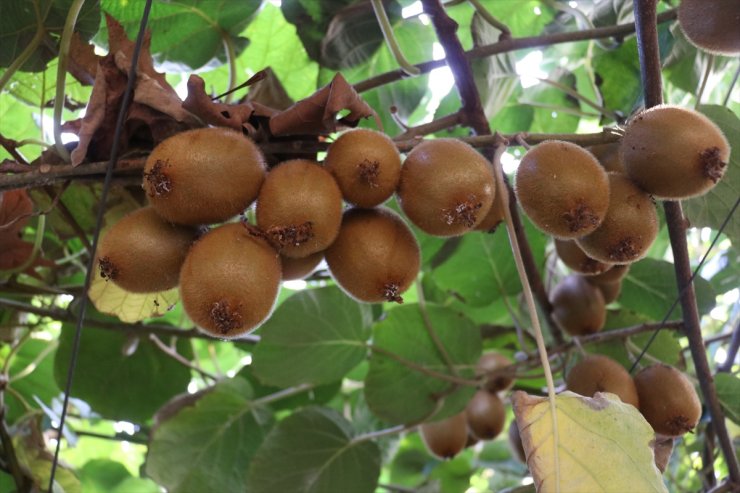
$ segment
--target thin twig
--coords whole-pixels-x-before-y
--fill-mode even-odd
[[[727,106],[728,103],[733,92],[734,87],[736,84],[740,75],[740,64],[739,62],[736,70],[732,80],[728,88],[727,92],[723,101],[723,106]]]
[[[149,338],[163,353],[206,378],[210,379],[214,381],[218,381],[219,377],[204,370],[178,353],[175,348],[171,347],[166,344],[154,334],[149,334]]]
[[[710,53],[708,56],[707,65],[704,72],[698,91],[696,95],[696,100],[694,108],[698,109],[701,104],[701,100],[714,64],[714,55]]]
[[[2,441],[5,460],[13,478],[18,492],[26,493],[31,491],[31,480],[24,474],[15,451],[15,448],[10,435],[5,418],[6,416],[6,407],[3,405],[0,409],[0,440]]]

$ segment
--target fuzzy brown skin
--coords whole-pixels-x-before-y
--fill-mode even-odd
[[[313,272],[314,270],[324,258],[324,252],[321,251],[302,258],[291,258],[280,255],[280,259],[282,267],[282,280],[292,280],[303,279]]]
[[[592,233],[577,240],[578,245],[590,257],[606,263],[625,264],[634,262],[644,257],[658,234],[659,222],[655,206],[650,196],[639,188],[625,176],[617,173],[609,173],[610,188],[609,201],[609,209],[601,226]]]
[[[604,299],[600,290],[588,282],[584,277],[577,275],[570,275],[563,279],[553,290],[551,294],[551,302],[553,306],[553,319],[562,329],[572,336],[580,336],[594,333],[599,331],[603,328],[606,318],[606,311]]]
[[[468,439],[468,430],[467,425],[466,414],[464,411],[453,416],[440,421],[424,423],[419,427],[419,432],[429,452],[442,459],[451,459],[464,449]]]
[[[171,222],[189,225],[220,223],[242,212],[255,200],[265,177],[266,165],[260,149],[248,138],[233,130],[222,128],[202,128],[179,133],[160,143],[147,158],[144,170],[143,187],[152,206],[162,217]]]
[[[514,368],[510,359],[504,355],[493,352],[489,352],[481,355],[476,365],[475,372],[477,376],[485,376],[485,381],[482,387],[490,392],[506,391],[514,385]]]
[[[375,303],[387,301],[403,302],[401,295],[415,280],[420,268],[421,259],[419,246],[412,232],[400,217],[389,209],[378,208],[374,209],[351,209],[345,212],[339,234],[333,244],[324,253],[330,272],[340,287],[353,297],[364,302]]]
[[[605,304],[609,305],[608,304],[616,301],[621,293],[622,283],[621,281],[617,281],[612,283],[595,283],[591,282],[590,277],[585,277],[588,281],[599,289],[603,295]]]
[[[103,236],[97,251],[98,265],[101,276],[128,291],[138,293],[144,293],[164,291],[175,287],[178,283],[179,273],[189,248],[196,235],[195,228],[174,225],[165,221],[150,207],[145,207],[129,214],[113,225]]]
[[[548,234],[560,239],[571,239],[586,235],[595,230],[603,221],[609,205],[609,183],[606,172],[591,153],[572,143],[557,141],[546,141],[528,150],[517,169],[515,187],[517,198],[524,211],[537,227]]]
[[[305,257],[326,249],[337,237],[342,216],[342,195],[332,175],[317,163],[309,160],[296,159],[281,163],[270,171],[259,193],[256,209],[257,225],[266,232],[278,247],[281,255],[293,258]]]
[[[608,264],[591,258],[584,253],[574,240],[563,240],[555,239],[555,245],[558,256],[565,265],[574,271],[584,275],[594,275],[603,273],[612,268],[612,264]]]
[[[398,186],[401,170],[401,158],[393,141],[383,133],[368,129],[355,129],[340,135],[336,141],[330,145],[323,165],[334,176],[345,200],[349,203],[365,208],[371,208],[384,202],[393,195]]]
[[[618,141],[613,143],[603,144],[599,144],[587,147],[586,149],[594,155],[602,166],[607,172],[624,172],[624,168],[619,151],[620,145]]]
[[[248,333],[268,318],[276,301],[281,279],[281,268],[278,254],[264,237],[263,233],[252,226],[239,223],[230,223],[211,230],[194,244],[182,267],[180,291],[185,311],[197,326],[206,332],[218,338],[232,338]]]
[[[662,434],[670,436],[679,436],[694,429],[701,415],[701,403],[693,385],[687,377],[680,371],[668,365],[662,364],[656,364],[642,370],[635,375],[634,379],[640,402],[640,411],[656,432]]]
[[[629,271],[629,263],[624,265],[616,265],[602,274],[593,275],[588,277],[588,281],[594,284],[610,284],[622,281]]]
[[[485,218],[493,202],[495,191],[495,183],[491,167],[485,158],[469,145],[454,139],[436,139],[425,141],[415,147],[408,155],[401,170],[401,178],[397,193],[402,210],[412,223],[428,234],[436,236],[457,236],[473,229]]]
[[[732,56],[740,53],[740,3],[736,0],[681,0],[678,11],[678,20],[681,28],[691,43],[704,50],[712,53]]]
[[[666,105],[661,105],[642,112],[632,119],[626,130],[620,149],[626,173],[639,187],[659,199],[679,200],[705,194],[716,185],[725,173],[730,154],[729,143],[720,129],[710,120],[700,113],[693,110]]]
[[[500,434],[504,427],[506,418],[506,412],[505,405],[495,393],[491,393],[485,390],[478,390],[468,403],[465,410],[466,418],[470,432],[477,438],[483,440],[491,440]]]
[[[602,355],[589,355],[573,367],[568,373],[566,380],[567,389],[586,397],[593,397],[596,392],[607,392],[615,394],[624,402],[639,408],[639,398],[633,379],[624,367],[614,360]]]
[[[488,212],[481,222],[476,225],[474,229],[477,231],[494,232],[500,224],[505,221],[505,211],[503,210],[498,198],[496,198]]]

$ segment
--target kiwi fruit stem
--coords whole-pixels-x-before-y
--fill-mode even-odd
[[[509,194],[502,169],[501,158],[507,147],[508,143],[504,138],[497,134],[496,147],[493,158],[493,166],[497,191],[494,196],[494,200],[498,201],[503,211],[510,244],[533,327],[538,351],[546,380],[553,428],[553,445],[552,456],[554,461],[555,479],[555,484],[560,486],[559,450],[557,446],[559,439],[555,387],[544,339],[531,287],[526,273],[509,206]]]

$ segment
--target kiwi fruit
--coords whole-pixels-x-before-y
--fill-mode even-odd
[[[731,56],[740,53],[740,3],[736,0],[682,0],[678,9],[678,21],[681,28],[690,42],[701,49],[711,53]]]
[[[500,224],[505,221],[505,211],[503,210],[503,206],[500,200],[494,199],[490,209],[483,219],[474,229],[477,231],[494,232],[498,226]]]
[[[280,259],[282,270],[282,281],[303,279],[313,272],[314,270],[324,258],[324,252],[320,251],[306,257],[298,258],[290,258],[280,254]]]
[[[616,301],[621,293],[622,283],[621,281],[610,283],[591,283],[595,286],[600,290],[603,296],[605,304],[609,305],[608,304]],[[586,278],[587,281],[591,282],[587,276]]]
[[[371,208],[384,202],[393,195],[398,186],[401,169],[401,159],[398,151],[392,140],[381,132],[368,129],[355,129],[342,134],[329,146],[324,163],[325,168],[333,175],[346,202],[364,208]]]
[[[633,117],[626,129],[620,149],[626,172],[630,179],[642,189],[659,199],[679,200],[701,195],[706,193],[715,186],[725,173],[729,161],[730,147],[726,138],[717,125],[700,113],[693,110],[667,105],[661,105],[646,110]]]
[[[596,275],[588,276],[588,281],[594,284],[605,284],[620,282],[626,275],[629,271],[629,264],[625,264],[621,265],[615,265],[607,271]]]
[[[144,171],[143,186],[152,207],[166,220],[175,223],[191,225],[220,223],[244,211],[256,198],[266,175],[266,164],[260,149],[248,138],[233,130],[224,128],[202,128],[187,131],[174,135],[157,145],[146,160]]]
[[[464,449],[468,441],[468,432],[466,415],[465,410],[448,418],[439,421],[424,423],[420,425],[419,430],[421,436],[429,452],[434,455],[442,459],[451,459]]]
[[[644,417],[657,433],[670,436],[679,436],[694,429],[701,415],[701,403],[694,387],[690,381],[682,372],[671,366],[664,364],[655,364],[642,370],[635,375],[634,380],[639,398],[640,410]]]
[[[639,408],[639,400],[634,381],[626,369],[620,364],[607,356],[599,355],[588,355],[571,369],[568,373],[566,380],[567,389],[584,396],[593,397],[596,392],[607,392],[617,395],[621,401]]]
[[[605,272],[612,268],[612,264],[609,264],[595,260],[586,255],[574,240],[562,240],[555,238],[555,247],[558,256],[565,265],[574,271],[584,275],[591,275],[600,274]]]
[[[572,143],[552,140],[543,142],[529,149],[522,159],[516,173],[515,190],[517,198],[524,211],[536,226],[544,232],[560,239],[580,237],[592,232],[600,225],[606,214],[609,204],[609,182],[606,172],[591,153]]]
[[[485,158],[469,145],[456,139],[442,138],[422,142],[410,151],[401,169],[401,176],[397,193],[401,208],[411,222],[430,235],[447,237],[460,235],[475,228],[485,217],[493,202],[495,191],[495,183],[491,166]]]
[[[142,293],[165,291],[178,285],[179,272],[189,248],[196,235],[196,229],[184,226],[174,225],[165,221],[150,207],[145,207],[128,214],[109,228],[103,236],[97,249],[97,263],[101,277],[111,281],[129,292]]]
[[[618,173],[609,173],[610,188],[609,199],[609,207],[606,217],[600,227],[588,235],[576,240],[581,249],[590,257],[603,262],[621,264],[631,263],[644,257],[658,234],[659,222],[655,206],[650,196],[638,187],[627,177]]]
[[[619,150],[620,146],[620,142],[612,142],[614,143],[600,144],[587,147],[586,149],[594,155],[602,166],[607,172],[624,172],[624,168]]]
[[[480,440],[491,440],[500,434],[503,429],[505,424],[506,412],[505,405],[496,394],[483,390],[478,390],[467,404],[465,411],[468,426],[471,433]]]
[[[281,279],[281,268],[279,256],[262,231],[246,223],[229,223],[216,228],[207,233],[194,244],[186,258],[180,274],[180,293],[185,311],[195,324],[205,332],[220,338],[232,338],[245,334],[260,325],[270,314],[276,301]]]
[[[397,214],[386,208],[365,209],[353,208],[344,213],[339,234],[334,242],[324,253],[330,272],[338,285],[351,296],[360,301],[374,303],[388,301],[403,302],[401,295],[415,280],[420,268],[421,256],[418,244],[412,232],[405,223]]]
[[[476,376],[481,376],[486,377],[482,387],[490,392],[506,391],[512,387],[514,383],[515,370],[510,359],[502,354],[494,352],[489,352],[481,355],[476,365],[475,372]]]
[[[296,159],[281,163],[270,171],[259,193],[256,208],[257,225],[267,234],[278,248],[281,255],[293,258],[304,257],[326,249],[336,238],[342,218],[342,198],[340,190],[331,174],[313,160]]]
[[[518,425],[515,419],[511,421],[508,430],[508,440],[510,448],[515,458],[521,462],[526,464],[526,455],[520,434]]]
[[[604,298],[600,290],[589,282],[584,277],[577,275],[569,275],[561,280],[551,292],[551,301],[553,308],[552,317],[560,328],[572,336],[582,336],[597,332],[603,328],[606,318],[606,311]]]

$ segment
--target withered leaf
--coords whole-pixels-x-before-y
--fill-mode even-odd
[[[33,250],[33,244],[21,239],[22,228],[27,224],[29,218],[33,212],[33,204],[25,190],[12,190],[0,193],[0,271],[14,269],[24,264],[29,258]],[[50,263],[38,257],[25,271],[33,276],[33,269],[38,265],[46,265]]]
[[[100,57],[94,53],[94,44],[83,41],[78,32],[74,32],[72,36],[67,68],[68,72],[74,76],[82,85],[92,85],[94,82],[98,64]]]
[[[254,134],[256,130],[248,121],[255,110],[253,105],[248,102],[237,104],[227,104],[214,101],[208,95],[205,90],[205,81],[197,75],[191,75],[187,82],[188,95],[182,105],[187,110],[198,117],[205,123],[216,126],[227,127],[240,131],[248,135]]]

